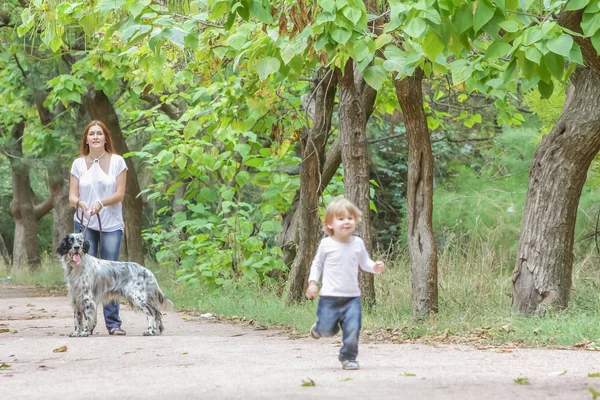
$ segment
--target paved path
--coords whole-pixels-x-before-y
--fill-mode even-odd
[[[351,399],[593,399],[589,387],[600,391],[600,378],[587,378],[588,373],[600,372],[600,352],[587,351],[518,349],[503,353],[456,345],[431,346],[408,344],[361,344],[360,371],[343,371],[336,359],[340,338],[314,340],[307,337],[291,338],[275,330],[254,330],[249,326],[225,324],[181,313],[168,313],[165,317],[165,334],[160,337],[143,337],[144,317],[124,306],[121,313],[128,335],[124,337],[108,336],[103,328],[91,338],[68,338],[72,328],[71,310],[65,297],[25,297],[25,290],[0,285],[0,399],[173,399]],[[518,385],[513,380],[520,377],[528,378],[530,385]],[[316,384],[312,387],[302,386],[309,378]],[[52,352],[63,346],[67,346],[67,352]]]

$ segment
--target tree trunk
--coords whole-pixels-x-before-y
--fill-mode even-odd
[[[395,81],[396,92],[404,117],[408,143],[407,219],[408,231],[408,245],[410,257],[412,284],[412,315],[420,320],[438,311],[437,255],[432,226],[433,192],[433,158],[429,131],[426,115],[423,107],[422,84],[423,72],[419,68],[413,76]]]
[[[366,132],[366,125],[373,108],[376,92],[366,84],[361,74],[355,71],[354,61],[350,59],[346,63],[344,72],[337,70],[339,83],[339,127],[342,144],[342,161],[344,168],[344,188],[345,198],[354,203],[362,213],[361,221],[358,227],[358,233],[365,243],[367,249],[371,254],[372,248],[370,206],[370,163],[368,155]],[[359,276],[359,280],[362,296],[363,304],[368,308],[372,307],[376,301],[373,274],[366,273],[361,270]]]
[[[292,205],[283,217],[282,225],[283,229],[279,239],[279,245],[282,249],[284,261],[285,265],[291,268],[296,257],[298,244],[298,221],[300,217],[299,209],[300,189],[298,189],[292,202]],[[339,135],[332,144],[325,156],[325,164],[321,178],[321,186],[319,190],[318,196],[320,196],[335,174],[341,163],[341,141]]]
[[[53,169],[55,173],[49,173],[49,183],[50,195],[53,202],[54,213],[53,214],[53,224],[52,243],[53,249],[57,249],[60,242],[67,234],[73,232],[73,218],[74,210],[69,203],[69,180],[70,174],[69,170],[60,166],[58,161]]]
[[[123,202],[123,215],[125,223],[121,254],[121,259],[135,262],[143,264],[144,260],[141,231],[142,229],[142,199],[138,196],[140,189],[135,168],[131,159],[127,158],[125,161],[128,168],[127,175],[125,198]],[[84,97],[84,103],[87,111],[91,119],[102,121],[110,131],[115,152],[122,155],[129,151],[122,133],[118,117],[108,97],[101,91],[90,89]]]
[[[1,233],[0,234],[0,257],[5,265],[8,266],[12,263],[11,262],[10,256],[3,237]]]
[[[315,106],[315,118],[304,144],[300,180],[301,181],[299,207],[301,217],[299,227],[298,254],[292,273],[287,303],[295,303],[300,301],[304,298],[304,294],[307,284],[308,272],[318,244],[319,233],[321,226],[318,211],[319,207],[318,202],[322,174],[324,163],[325,146],[330,128],[337,82],[335,74],[331,71],[327,71],[324,77],[311,92]]]
[[[28,167],[22,160],[22,146],[24,130],[24,121],[14,125],[12,130],[13,152],[16,158],[9,158],[12,171],[12,180],[13,198],[10,205],[11,213],[15,221],[15,230],[13,248],[13,259],[12,268],[13,272],[37,270],[41,263],[40,249],[38,235],[38,224],[41,218],[52,210],[52,202],[49,198],[39,205],[34,204],[35,196],[31,188]]]
[[[574,233],[578,203],[590,163],[600,149],[600,81],[591,70],[579,68],[572,75],[574,90],[570,91],[561,116],[550,134],[544,136],[535,153],[531,170],[517,258],[513,276],[513,310],[527,314],[543,315],[549,305],[561,310],[568,305],[572,279],[572,273]]]

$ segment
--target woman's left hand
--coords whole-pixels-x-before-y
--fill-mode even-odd
[[[95,201],[89,211],[91,216],[98,214],[103,207],[101,206],[99,202]]]

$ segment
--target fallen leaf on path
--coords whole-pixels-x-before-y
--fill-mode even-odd
[[[0,366],[0,370],[5,370],[11,367],[9,366],[11,365],[4,363],[2,363]]]
[[[6,333],[10,332],[10,330],[6,328],[1,328],[0,331],[0,333]]]
[[[35,307],[35,305],[29,303],[25,306],[30,307]]]
[[[600,378],[600,373],[588,373],[588,377],[591,378]]]
[[[352,380],[352,378],[344,378],[346,379],[341,379],[340,382],[343,382]]]
[[[312,379],[308,378],[302,381],[302,386],[310,387],[312,386],[316,386],[316,384]]]
[[[67,351],[67,346],[65,345],[66,346],[62,346],[53,350],[54,353],[65,352]]]
[[[399,375],[402,376],[412,377],[416,376],[416,374],[404,372],[401,374]]]
[[[550,376],[562,376],[566,374],[567,372],[567,370],[563,370],[565,371],[554,372],[547,374]]]
[[[496,353],[512,353],[512,351],[513,350],[500,348],[495,350]]]
[[[183,352],[182,355],[186,355],[189,353],[187,352]]]
[[[599,397],[600,397],[600,392],[596,391],[595,389],[590,387],[586,387],[587,390],[590,391],[593,397],[591,398],[594,400]]]
[[[514,379],[514,382],[521,385],[530,385],[530,381],[525,377],[522,377]]]

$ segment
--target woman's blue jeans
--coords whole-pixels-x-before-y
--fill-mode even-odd
[[[341,328],[343,336],[342,341],[343,345],[339,354],[339,361],[352,360],[356,360],[358,353],[358,344],[361,327],[362,317],[361,297],[347,297],[321,296],[318,302],[316,331],[322,336],[327,337],[334,336]]]
[[[89,254],[95,257],[106,260],[117,261],[119,257],[123,231],[119,230],[110,232],[102,232],[102,248],[99,254],[98,249],[100,238],[100,232],[92,229],[87,229],[84,238],[90,242]],[[104,313],[105,323],[108,330],[121,327],[122,322],[119,315],[119,302],[117,301],[104,305]],[[82,232],[80,223],[76,220],[74,223],[75,232]]]

